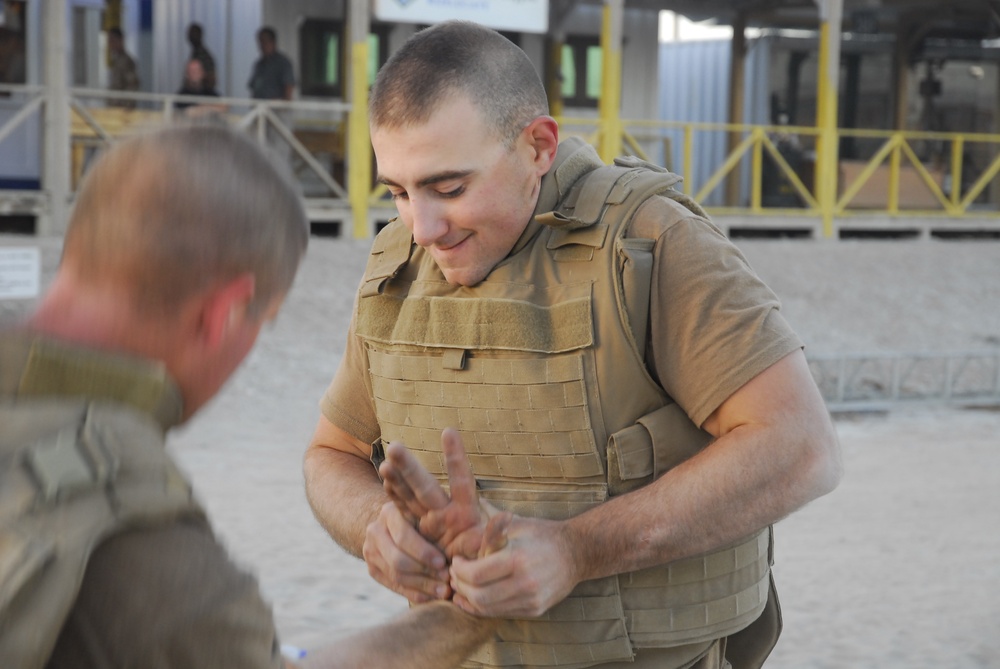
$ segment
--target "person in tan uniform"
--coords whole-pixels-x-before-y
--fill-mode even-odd
[[[136,62],[126,50],[124,36],[120,28],[114,27],[108,30],[109,74],[109,89],[115,91],[138,91],[140,84]],[[135,107],[135,100],[113,99],[108,102],[109,106],[116,106],[130,109]]]
[[[221,125],[177,126],[117,143],[87,172],[68,225],[60,267],[36,311],[22,325],[0,334],[0,565],[0,666],[21,668],[200,667],[291,667],[281,655],[272,615],[253,578],[236,566],[216,537],[188,482],[164,450],[166,431],[190,418],[219,390],[251,349],[262,326],[276,316],[307,246],[309,226],[296,187],[248,137]],[[300,663],[307,667],[401,667],[435,669],[457,663],[488,635],[495,622],[472,617],[447,601],[417,608],[386,624],[308,654]],[[505,526],[496,524],[482,538],[483,553],[503,547]]]
[[[399,214],[376,238],[360,288],[342,361],[321,403],[321,416],[304,458],[307,494],[315,514],[338,544],[365,560],[373,578],[415,603],[451,599],[466,611],[504,619],[492,639],[461,666],[636,667],[662,668],[760,666],[777,639],[780,623],[770,572],[771,524],[834,488],[842,473],[837,438],[796,336],[780,315],[778,301],[700,208],[669,186],[678,179],[633,159],[605,167],[591,148],[572,138],[560,144],[542,84],[523,52],[496,32],[467,22],[447,22],[414,34],[384,65],[371,92],[369,121],[379,180],[393,194]],[[443,511],[429,522],[384,491],[376,467],[390,441],[404,445],[421,467],[443,483],[448,473],[441,434],[453,427],[464,444],[481,498],[513,515],[506,547],[483,559],[455,542],[448,523],[468,516]]]

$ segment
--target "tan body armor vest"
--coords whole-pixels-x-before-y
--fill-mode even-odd
[[[382,443],[399,440],[438,478],[446,479],[439,432],[448,426],[460,430],[482,496],[496,506],[526,516],[565,519],[645,484],[702,449],[712,437],[695,426],[651,377],[643,361],[654,240],[667,219],[690,212],[664,197],[629,229],[635,211],[653,192],[681,196],[669,188],[678,178],[645,165],[629,164],[592,170],[561,195],[557,210],[536,217],[544,224],[534,240],[499,264],[484,282],[472,288],[448,285],[430,255],[415,245],[401,222],[392,223],[376,239],[359,300],[356,331],[364,341]],[[759,616],[768,598],[769,530],[712,554],[579,584],[569,597],[538,619],[505,621],[496,638],[473,655],[468,666],[580,667],[632,658],[634,649],[679,646],[724,637],[746,627]]]
[[[192,495],[191,488],[163,448],[163,427],[150,413],[113,401],[87,398],[89,384],[99,385],[118,376],[114,371],[101,377],[67,375],[62,354],[50,357],[44,346],[31,349],[24,375],[11,370],[11,360],[21,357],[17,348],[0,344],[0,573],[0,668],[39,669],[45,666],[80,589],[90,554],[103,540],[120,531],[172,522],[181,517],[205,517]],[[118,389],[151,408],[159,401],[160,385],[156,379],[130,377],[128,384],[118,384]],[[83,382],[73,388],[75,379]]]

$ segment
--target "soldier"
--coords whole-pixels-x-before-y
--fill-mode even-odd
[[[109,89],[115,91],[138,91],[140,83],[137,66],[133,58],[125,49],[124,35],[118,27],[112,27],[108,32],[109,66]],[[127,108],[135,108],[135,100],[119,99],[113,99],[109,101],[109,105]]]
[[[277,35],[273,28],[266,26],[259,29],[257,33],[257,39],[261,57],[255,62],[248,84],[253,98],[257,99],[292,100],[295,81],[293,69],[291,62],[283,53],[277,50]]]
[[[465,610],[508,619],[463,666],[631,667],[757,667],[772,649],[780,626],[770,573],[770,524],[834,488],[841,476],[838,441],[797,339],[778,311],[778,301],[700,208],[671,187],[678,178],[632,159],[605,167],[591,148],[573,139],[561,143],[538,76],[523,52],[496,32],[465,22],[447,22],[417,33],[383,66],[371,93],[369,120],[379,179],[394,197],[400,215],[377,236],[361,285],[343,359],[321,403],[322,414],[304,460],[307,491],[314,512],[337,542],[366,561],[372,577],[415,602],[451,598]],[[374,467],[388,442],[404,443],[418,464],[443,481],[446,474],[440,431],[451,426],[461,431],[482,498],[514,514],[506,549],[475,561],[446,533],[388,500]]]
[[[191,416],[212,397],[249,352],[263,324],[274,318],[293,280],[308,239],[308,223],[295,187],[249,139],[222,126],[174,127],[117,144],[90,169],[79,192],[65,238],[62,264],[36,312],[18,329],[0,334],[0,598],[0,666],[23,669],[74,667],[283,667],[272,615],[252,578],[236,567],[214,535],[185,478],[164,450],[165,433]],[[305,657],[307,667],[405,667],[435,669],[455,663],[488,635],[494,623],[469,616],[448,602],[438,602]],[[487,533],[483,550],[503,546],[503,524],[495,524]]]
[[[196,60],[200,62],[203,72],[203,87],[208,90],[215,90],[217,82],[216,77],[216,69],[214,57],[208,49],[204,46],[203,39],[203,30],[200,24],[192,22],[188,25],[187,32],[187,40],[191,47],[191,53],[188,60]]]

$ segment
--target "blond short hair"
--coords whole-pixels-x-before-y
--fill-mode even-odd
[[[77,197],[65,238],[63,258],[81,280],[118,282],[132,295],[138,308],[167,312],[200,290],[248,272],[255,276],[254,307],[261,307],[289,290],[308,241],[309,226],[298,190],[287,173],[277,167],[257,145],[246,136],[219,123],[175,126],[123,141],[104,153],[87,173]]]

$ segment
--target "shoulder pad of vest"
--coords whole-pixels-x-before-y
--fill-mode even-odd
[[[659,165],[642,159],[636,156],[621,156],[613,160],[614,165],[631,169],[640,168],[663,173],[670,173],[667,169]]]
[[[41,498],[47,502],[87,489],[101,487],[114,478],[118,465],[117,459],[103,446],[97,433],[87,424],[68,426],[38,442],[26,452],[26,463],[38,485]]]
[[[557,211],[537,217],[540,222],[547,225],[568,230],[592,226],[602,219],[608,205],[619,205],[636,196],[640,202],[655,194],[676,192],[673,188],[682,178],[664,169],[636,158],[621,158],[615,160],[615,165],[598,167],[581,179]]]
[[[409,261],[412,251],[413,240],[410,231],[395,217],[376,237],[373,243],[360,292],[361,297],[369,297],[380,294],[386,282],[396,276],[401,268]]]

